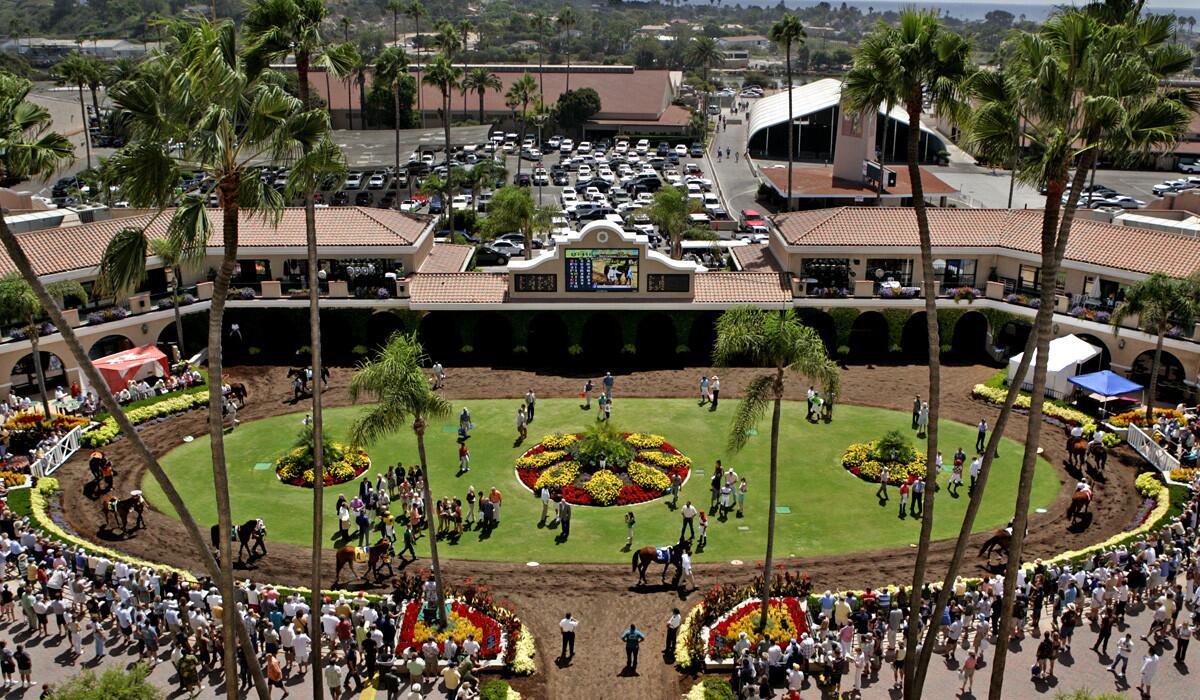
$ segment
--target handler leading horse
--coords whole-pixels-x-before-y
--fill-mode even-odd
[[[661,580],[665,585],[665,576],[668,569],[674,564],[676,571],[676,582],[682,573],[682,565],[681,560],[684,552],[691,553],[691,544],[690,540],[681,539],[677,544],[661,548],[657,548],[650,546],[644,547],[634,553],[632,557],[632,570],[639,574],[639,585],[646,584],[646,571],[651,563],[660,563],[664,564]]]
[[[129,531],[128,520],[131,510],[137,514],[133,530],[141,529],[146,527],[143,517],[145,503],[140,490],[134,490],[128,498],[119,499],[111,495],[104,496],[101,500],[101,508],[105,523],[105,528],[109,527],[111,513],[116,525],[120,525],[120,532],[126,535]]]
[[[265,545],[266,528],[263,519],[250,520],[235,528],[231,534],[231,539],[236,539],[240,544],[237,555],[237,561],[243,561],[243,552],[248,552],[248,559],[252,560],[267,556],[267,549]],[[219,525],[213,525],[210,532],[212,544],[217,553],[217,558],[219,562],[220,534]]]
[[[340,583],[340,574],[344,566],[349,565],[351,574],[364,581],[368,580],[370,575],[374,574],[378,583],[383,581],[381,569],[386,565],[389,577],[395,574],[391,564],[391,543],[387,538],[383,538],[369,548],[359,548],[352,546],[342,547],[336,551],[336,565],[334,587]],[[354,562],[360,557],[364,558],[367,566],[362,576],[358,575],[354,568]]]

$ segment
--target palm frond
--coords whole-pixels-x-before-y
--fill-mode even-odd
[[[129,228],[123,228],[110,239],[101,257],[100,268],[96,284],[97,291],[102,295],[123,296],[136,289],[146,279],[146,261],[149,244],[144,230]]]
[[[775,379],[772,375],[760,375],[751,380],[735,410],[731,425],[727,442],[727,447],[730,452],[737,452],[744,448],[752,435],[750,431],[754,430],[765,414],[773,399],[773,386]]]

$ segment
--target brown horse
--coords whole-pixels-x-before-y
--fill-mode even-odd
[[[1011,534],[1005,529],[1000,529],[995,531],[991,537],[984,542],[979,552],[979,556],[984,558],[989,561],[994,551],[999,550],[1007,555],[1011,542]]]
[[[1089,444],[1087,455],[1095,463],[1097,471],[1102,474],[1104,473],[1107,460],[1107,448],[1101,443],[1093,442]]]
[[[238,382],[230,383],[229,399],[238,401],[239,408],[244,408],[248,397],[248,391],[244,383]]]
[[[661,579],[664,584],[666,572],[673,564],[676,568],[676,581],[682,573],[681,557],[684,552],[691,553],[691,541],[682,539],[676,545],[660,548],[650,546],[644,547],[632,554],[632,571],[639,573],[639,585],[646,584],[646,571],[651,563],[663,563],[664,567]]]
[[[145,528],[145,523],[143,517],[145,503],[140,491],[132,491],[130,496],[124,499],[119,499],[111,495],[104,496],[101,500],[100,505],[106,528],[110,527],[110,515],[114,516],[115,524],[120,526],[120,533],[129,533],[128,518],[131,510],[136,512],[137,516],[133,530]]]
[[[1072,495],[1070,504],[1066,512],[1067,517],[1070,518],[1072,526],[1079,519],[1089,512],[1092,498],[1092,494],[1090,490],[1078,490]]]
[[[382,538],[380,541],[366,550],[367,560],[367,568],[361,577],[355,572],[354,565],[359,548],[352,546],[342,547],[336,551],[336,563],[335,580],[332,586],[337,586],[340,580],[340,573],[344,566],[349,565],[351,574],[364,581],[368,580],[371,574],[375,575],[377,583],[383,581],[381,570],[383,566],[387,567],[389,577],[395,574],[390,562],[391,556],[391,542],[386,538]]]
[[[1089,442],[1084,437],[1068,437],[1066,443],[1066,450],[1068,454],[1068,465],[1077,468],[1082,469],[1086,468],[1086,460]]]

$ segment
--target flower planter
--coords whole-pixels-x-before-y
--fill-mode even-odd
[[[853,295],[856,298],[870,298],[875,296],[875,283],[871,280],[855,280]]]
[[[281,284],[279,281],[269,280],[261,282],[261,294],[262,298],[274,299],[281,297]]]
[[[985,296],[989,299],[1000,300],[1004,298],[1005,294],[1005,286],[1003,282],[989,281],[986,284]]]
[[[347,298],[350,296],[348,288],[348,283],[345,281],[330,281],[328,284],[328,296],[331,298]]]
[[[210,300],[213,295],[213,282],[199,282],[197,285],[197,293],[196,295],[199,300]]]
[[[80,326],[79,310],[74,308],[62,310],[62,314],[65,321],[69,327],[74,328]]]
[[[625,467],[610,463],[603,469],[577,462],[572,450],[580,435],[550,435],[524,453],[515,463],[518,480],[536,495],[544,486],[556,492],[569,503],[580,506],[623,506],[650,501],[670,494],[671,476],[678,474],[682,485],[690,476],[691,461],[660,436],[640,433],[624,434],[625,440],[634,451],[634,456]]]

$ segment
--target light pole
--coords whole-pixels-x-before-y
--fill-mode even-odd
[[[547,122],[549,115],[539,110],[539,112],[533,116],[532,120],[536,125],[538,132],[538,145],[539,151],[543,147],[542,130],[543,126]],[[538,207],[542,206],[543,186],[543,180],[538,179]]]

